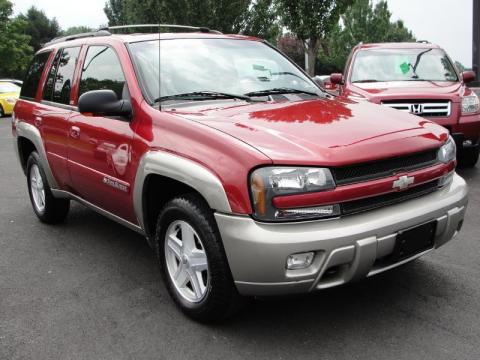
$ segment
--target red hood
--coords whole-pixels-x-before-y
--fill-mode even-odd
[[[292,102],[276,102],[235,106],[226,108],[216,108],[220,103],[203,103],[173,112],[182,117],[201,122],[241,140],[251,145],[269,157],[275,163],[306,165],[304,164],[332,166],[390,157],[419,151],[440,146],[446,139],[448,135],[445,129],[427,120],[391,109],[368,103],[357,103],[345,100],[311,100]]]
[[[374,103],[378,103],[383,100],[406,99],[448,99],[454,102],[460,102],[460,98],[464,90],[464,85],[459,82],[443,82],[421,81],[394,81],[392,82],[356,83],[355,84],[349,83],[346,95],[350,95],[354,96],[359,95]]]

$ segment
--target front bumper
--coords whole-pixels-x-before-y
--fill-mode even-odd
[[[367,212],[336,219],[295,223],[271,224],[257,222],[249,217],[216,213],[215,217],[222,237],[227,257],[236,286],[240,293],[246,295],[270,295],[296,293],[302,293],[335,286],[354,280],[377,274],[417,258],[430,250],[415,255],[398,263],[383,265],[381,259],[393,252],[397,232],[437,219],[434,249],[438,248],[454,237],[462,224],[467,203],[467,184],[456,173],[451,184],[440,190],[417,199]],[[286,259],[292,253],[315,251],[315,258],[310,268],[299,270],[286,270]]]

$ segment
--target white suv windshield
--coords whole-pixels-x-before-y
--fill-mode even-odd
[[[263,43],[256,41],[225,39],[173,39],[169,40],[139,42],[130,44],[131,53],[136,66],[139,77],[147,94],[150,99],[194,92],[215,92],[241,95],[249,93],[277,88],[285,88],[316,93],[322,93],[314,83],[293,65],[289,60],[273,49]]]
[[[443,51],[439,49],[428,48],[426,49],[385,49],[363,50],[358,52],[354,61],[351,79],[351,83],[370,82],[399,81],[457,81],[458,79],[451,62]]]

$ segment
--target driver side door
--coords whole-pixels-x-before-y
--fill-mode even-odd
[[[83,199],[113,214],[133,223],[137,221],[133,211],[132,186],[135,175],[131,160],[131,144],[134,133],[132,120],[120,117],[110,117],[96,116],[74,112],[69,120],[68,164],[71,180],[71,186],[74,193]],[[78,93],[78,97],[88,91],[104,89],[113,90],[119,99],[129,100],[130,96],[121,63],[114,48],[102,45],[93,45],[88,47],[81,68]]]

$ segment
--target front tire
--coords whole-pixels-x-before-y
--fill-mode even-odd
[[[211,322],[223,319],[233,314],[239,307],[241,298],[235,287],[212,212],[206,203],[198,196],[191,194],[175,198],[166,204],[158,216],[156,231],[156,251],[160,262],[163,278],[169,292],[177,306],[188,316],[198,321],[205,322]]]
[[[1,104],[0,105],[0,118],[4,117],[5,115],[4,109],[3,108]]]
[[[68,214],[70,206],[70,199],[58,199],[53,196],[40,161],[38,153],[34,151],[30,155],[27,162],[27,177],[29,194],[33,209],[38,218],[44,223],[53,224],[63,222]]]
[[[478,161],[480,152],[480,147],[474,147],[476,148],[464,149],[462,150],[459,157],[458,161],[460,166],[463,167],[474,167]]]

